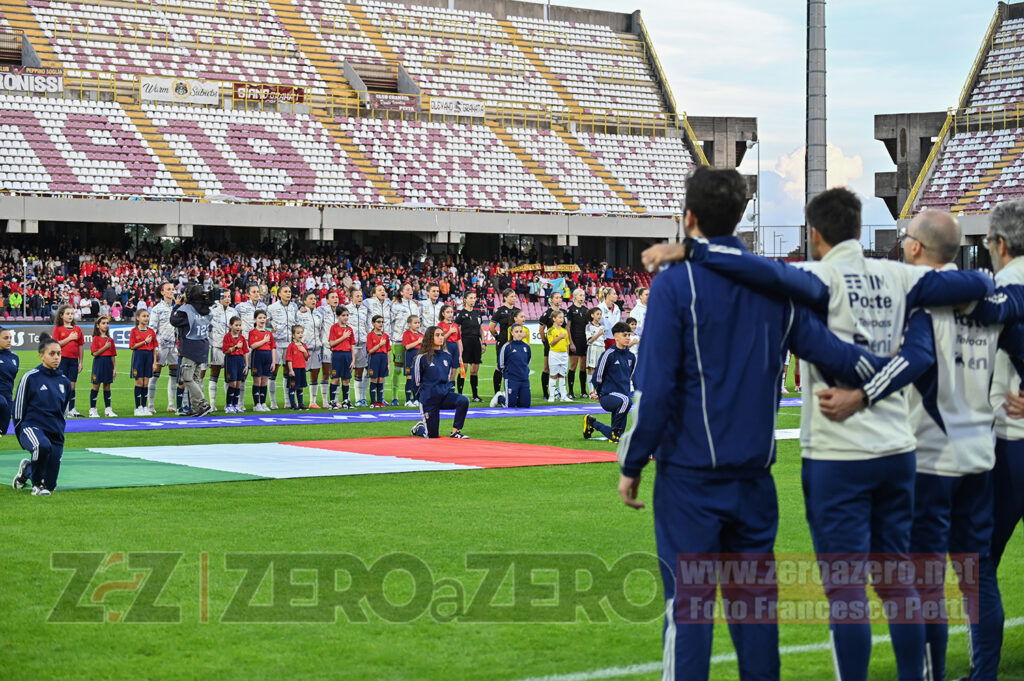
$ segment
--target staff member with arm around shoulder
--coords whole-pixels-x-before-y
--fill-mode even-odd
[[[479,370],[483,354],[486,348],[482,335],[482,313],[476,309],[477,294],[471,290],[465,294],[463,301],[463,309],[458,310],[455,315],[455,323],[459,326],[463,344],[463,362],[467,368],[472,395],[471,402],[482,402],[479,393]],[[465,377],[460,373],[457,382],[458,392],[462,394],[465,384]]]
[[[14,430],[20,445],[31,454],[31,458],[22,460],[12,483],[13,489],[22,489],[31,480],[33,496],[48,496],[56,489],[63,451],[66,422],[65,415],[71,396],[71,382],[57,370],[61,360],[61,349],[58,342],[44,333],[38,347],[40,365],[24,374],[19,384],[14,404]]]
[[[444,409],[455,409],[455,414],[452,431],[449,437],[456,439],[468,438],[462,432],[469,406],[468,398],[455,392],[453,383],[449,379],[453,359],[446,351],[444,333],[440,327],[433,326],[428,328],[424,334],[421,351],[415,357],[413,371],[413,386],[423,419],[412,430],[413,435],[430,438],[439,438],[439,412]]]
[[[12,330],[0,327],[0,439],[7,433],[14,402],[13,393],[15,380],[19,370],[20,362],[18,355],[11,350],[13,338]]]

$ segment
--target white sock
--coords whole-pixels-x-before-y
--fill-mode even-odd
[[[209,403],[212,407],[216,408],[217,403],[218,383],[217,379],[211,377],[208,389],[208,393]]]
[[[566,381],[565,377],[559,377],[557,382],[560,387],[560,393],[563,398],[567,396]]]
[[[148,398],[147,405],[155,409],[155,396],[157,388],[158,376],[153,376],[148,379]]]
[[[176,394],[177,380],[176,376],[170,375],[168,381],[167,387],[168,405],[170,407],[176,407]]]
[[[276,391],[276,380],[273,378],[269,378],[268,383],[268,402],[272,408],[277,408]]]
[[[326,405],[329,400],[329,386],[328,382],[324,381],[318,384],[320,396],[323,404]]]
[[[554,397],[554,394],[557,390],[557,384],[558,386],[557,380],[553,378],[549,378],[548,382],[549,390],[550,397]]]

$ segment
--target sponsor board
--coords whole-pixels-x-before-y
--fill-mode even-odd
[[[486,113],[487,102],[480,100],[471,100],[444,98],[431,98],[430,103],[430,114],[463,116],[478,117],[485,117]]]
[[[248,101],[260,101],[273,104],[278,103],[305,103],[305,88],[286,85],[257,84],[245,83],[233,83],[233,95],[235,100]]]
[[[140,94],[142,100],[207,104],[217,104],[220,100],[220,83],[215,81],[208,81],[179,78],[166,78],[145,76],[140,79]]]
[[[419,112],[419,97],[416,95],[397,93],[389,93],[371,92],[367,94],[367,106],[372,109],[406,112]]]
[[[36,350],[41,336],[44,333],[52,336],[55,327],[51,325],[11,325],[4,327],[12,332],[12,350]],[[117,349],[128,349],[130,333],[133,325],[110,325],[110,334],[114,341]],[[91,344],[93,327],[91,320],[79,325],[85,338],[85,346]]]
[[[0,84],[3,90],[39,93],[57,93],[64,91],[64,72],[62,68],[40,68],[24,66],[0,66]]]

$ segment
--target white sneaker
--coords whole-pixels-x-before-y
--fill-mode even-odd
[[[562,402],[566,402],[570,403],[574,401],[574,400],[567,396],[563,396],[561,399]]]
[[[136,407],[134,410],[133,415],[137,417],[144,415],[147,413],[142,407]]]
[[[550,403],[552,403],[556,402],[556,398],[555,395],[552,394],[548,399],[549,404]]]
[[[82,414],[77,411],[77,409],[72,409],[66,413],[67,417],[74,418],[79,418],[83,416]]]
[[[492,398],[489,403],[490,408],[495,408],[498,406],[499,402],[499,397],[502,393],[496,393]]]
[[[154,416],[156,415],[156,411],[154,407],[152,406],[148,406],[143,408],[146,410],[148,416]]]
[[[99,418],[100,416],[96,408],[90,408],[88,416],[90,418]]]
[[[33,486],[32,489],[31,494],[35,496],[50,496],[51,492],[46,488]]]
[[[109,407],[107,407],[104,412],[106,417],[111,418],[116,418],[117,414]]]

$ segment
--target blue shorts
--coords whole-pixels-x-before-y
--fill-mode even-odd
[[[460,356],[458,342],[448,341],[446,343],[446,351],[452,356],[452,367],[457,368],[460,364]]]
[[[304,388],[308,386],[307,380],[306,369],[304,368],[293,368],[295,376],[287,376],[288,386],[289,389],[294,390]]]
[[[131,364],[131,375],[133,379],[151,378],[153,375],[154,354],[152,350],[135,350],[132,355]]]
[[[229,383],[244,381],[246,369],[244,355],[227,355],[224,360],[225,381]]]
[[[418,348],[414,348],[406,351],[404,361],[404,374],[407,379],[411,379],[412,375],[415,358],[418,353]]]
[[[78,369],[80,359],[62,357],[59,365],[57,369],[58,373],[64,376],[73,383],[76,383],[79,373]]]
[[[259,349],[251,352],[251,362],[252,364],[251,371],[253,378],[266,377],[271,377],[271,372],[270,368],[273,363],[273,351]]]
[[[332,367],[331,378],[347,380],[351,378],[351,372],[353,357],[351,351],[338,351],[336,350],[331,352],[331,365]]]
[[[98,357],[94,357],[91,374],[92,384],[112,384],[114,379],[114,358],[109,356],[102,356]]]
[[[369,361],[369,378],[373,379],[386,378],[389,374],[389,353],[379,352],[370,356]]]

